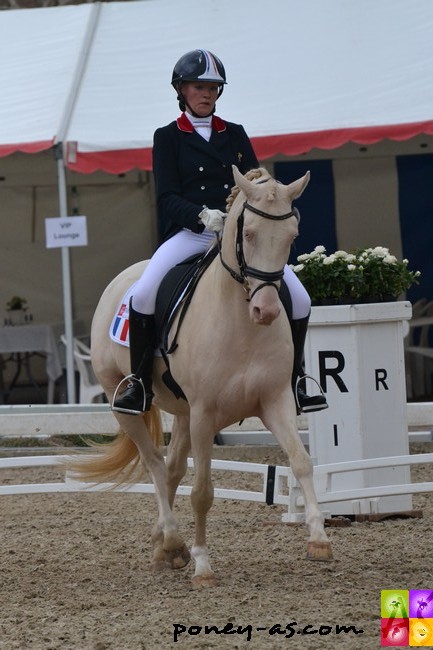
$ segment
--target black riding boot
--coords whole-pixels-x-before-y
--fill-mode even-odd
[[[145,315],[134,310],[132,306],[132,300],[130,300],[129,309],[129,336],[131,367],[132,374],[124,379],[129,380],[126,390],[114,399],[112,410],[137,415],[150,409],[153,396],[152,387],[152,373],[155,345],[155,320],[153,315]]]
[[[294,348],[294,362],[292,378],[292,383],[298,414],[322,410],[328,408],[328,405],[325,397],[322,393],[312,396],[307,395],[306,390],[304,359],[304,348],[308,325],[309,317],[290,321]]]

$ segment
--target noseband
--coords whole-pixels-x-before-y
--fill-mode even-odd
[[[243,205],[243,209],[238,218],[237,223],[236,248],[236,255],[239,268],[239,274],[227,264],[222,258],[221,239],[218,238],[219,253],[221,262],[224,267],[236,281],[243,285],[244,289],[248,295],[248,302],[261,289],[266,286],[273,286],[278,292],[279,290],[277,283],[283,278],[284,272],[284,267],[278,271],[270,272],[263,271],[247,265],[244,254],[243,247],[243,237],[244,215],[246,209],[264,218],[278,221],[285,220],[293,216],[295,216],[299,222],[299,213],[296,208],[282,215],[274,215],[260,210],[254,207],[245,201]],[[262,281],[251,294],[248,282],[247,277],[251,277]]]

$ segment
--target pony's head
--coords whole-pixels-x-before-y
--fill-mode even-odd
[[[252,321],[258,324],[270,325],[280,313],[280,302],[278,298],[278,291],[289,256],[291,246],[298,233],[299,214],[292,209],[292,201],[301,195],[308,183],[310,176],[309,171],[301,178],[288,185],[277,182],[264,168],[253,170],[244,177],[234,165],[233,172],[236,186],[228,200],[229,214],[226,222],[222,248],[222,262],[236,280],[242,283],[248,294],[250,314]]]

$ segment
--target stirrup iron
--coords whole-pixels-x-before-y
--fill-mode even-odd
[[[325,409],[329,406],[327,402],[326,397],[322,388],[319,382],[315,378],[307,374],[297,377],[295,385],[294,393],[297,410],[299,414],[305,412],[311,412]],[[298,391],[298,383],[307,379],[312,380],[317,386],[320,392],[320,395],[307,396],[307,393],[305,391],[305,395],[311,399],[313,399],[316,397],[323,397],[324,401],[324,405],[318,408],[311,409],[311,411],[304,411],[299,402]]]
[[[112,411],[120,412],[132,415],[139,415],[144,412],[146,404],[147,397],[144,385],[143,380],[132,373],[127,375],[121,380],[116,388],[115,392],[113,396],[112,403],[111,407]],[[140,384],[143,392],[143,410],[136,410],[119,407],[114,406],[115,402],[117,398],[120,387],[125,383],[123,382],[127,382],[127,388],[133,386],[133,382]],[[122,395],[118,396],[121,397]]]

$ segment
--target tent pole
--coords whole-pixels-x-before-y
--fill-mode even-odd
[[[71,86],[55,141],[54,150],[57,163],[58,186],[60,217],[68,217],[66,187],[66,178],[63,143],[67,141],[67,134],[84,72],[92,46],[101,11],[102,4],[96,1],[91,9],[87,26]],[[62,279],[63,285],[64,319],[66,344],[66,361],[68,404],[76,403],[75,379],[73,349],[73,322],[71,288],[70,257],[69,247],[62,247],[61,251],[62,259]]]
[[[61,247],[62,271],[63,299],[66,346],[66,362],[67,388],[68,404],[76,404],[75,378],[73,349],[73,325],[72,302],[70,260],[70,253],[68,247]],[[60,218],[68,218],[65,168],[63,154],[63,142],[58,142],[54,148],[57,165],[59,208]]]

